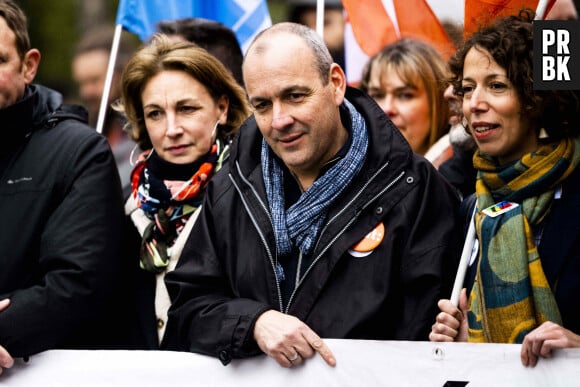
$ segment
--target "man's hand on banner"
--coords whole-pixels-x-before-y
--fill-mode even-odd
[[[297,318],[293,316],[281,313],[273,310],[270,310],[263,313],[256,321],[254,331],[254,337],[258,345],[263,352],[274,359],[283,367],[291,367],[302,363],[305,359],[313,357],[318,352],[325,362],[331,366],[335,366],[336,360],[333,354],[321,338],[304,323]]]

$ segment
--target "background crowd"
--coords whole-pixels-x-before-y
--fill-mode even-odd
[[[6,139],[0,147],[0,212],[5,222],[0,233],[0,373],[18,358],[55,348],[162,349],[203,353],[228,364],[233,359],[265,354],[286,368],[295,366],[318,354],[332,367],[338,362],[323,338],[489,342],[521,344],[522,365],[533,366],[559,348],[580,347],[577,295],[580,291],[580,233],[579,222],[580,103],[578,92],[533,89],[533,10],[525,9],[497,19],[465,38],[456,24],[446,25],[457,51],[447,60],[429,43],[413,38],[399,39],[368,58],[358,84],[348,84],[344,69],[344,15],[340,2],[328,1],[324,40],[313,30],[314,1],[291,0],[288,19],[260,32],[244,54],[232,31],[219,22],[193,18],[160,22],[155,35],[142,44],[123,35],[102,134],[95,130],[113,32],[104,27],[89,29],[75,44],[68,73],[78,86],[78,100],[35,82],[42,55],[30,40],[25,15],[14,0],[0,0],[0,115]],[[573,1],[557,0],[546,17],[561,20],[578,19]],[[470,252],[460,297],[450,299],[463,250]],[[115,325],[103,322],[114,315]]]

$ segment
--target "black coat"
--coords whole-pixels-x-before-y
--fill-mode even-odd
[[[578,297],[580,293],[580,168],[576,168],[575,172],[569,176],[562,186],[562,197],[553,201],[552,208],[546,219],[540,243],[538,249],[544,271],[550,285],[554,291],[556,300],[562,316],[564,327],[580,335],[580,302]]]
[[[81,121],[77,112],[57,110],[62,102],[58,93],[40,86],[30,86],[24,99],[16,104],[0,110],[1,134],[7,138],[0,148],[0,252],[0,299],[9,298],[11,302],[8,308],[0,313],[0,344],[14,357],[27,356],[47,349],[106,347],[118,342],[115,336],[119,333],[120,319],[114,306],[116,301],[122,298],[120,287],[123,270],[120,260],[123,218],[122,199],[119,178],[111,151],[104,137]]]
[[[262,137],[253,118],[244,124],[234,142],[228,165],[211,179],[200,216],[192,231],[176,269],[165,277],[173,303],[162,348],[197,352],[219,357],[225,365],[229,360],[260,353],[253,339],[253,323],[262,312],[272,308],[293,315],[303,321],[322,337],[328,338],[426,340],[438,310],[436,301],[449,295],[452,281],[455,275],[461,234],[457,229],[456,212],[458,201],[453,189],[426,160],[414,155],[400,133],[371,99],[357,90],[349,89],[346,97],[366,119],[369,136],[369,149],[365,164],[351,184],[329,210],[326,223],[313,254],[314,262],[304,274],[287,307],[282,307],[280,288],[273,269],[276,251],[260,164],[260,146]],[[379,222],[383,222],[386,230],[383,240],[369,256],[355,258],[348,250],[371,231]]]

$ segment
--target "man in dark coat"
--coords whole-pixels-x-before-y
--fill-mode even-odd
[[[12,367],[14,357],[26,357],[44,350],[62,348],[89,348],[106,347],[114,342],[119,320],[113,307],[119,296],[122,271],[119,263],[123,220],[122,198],[119,179],[111,151],[105,139],[84,123],[86,112],[82,107],[62,107],[62,97],[57,92],[32,83],[40,60],[40,51],[30,48],[25,15],[12,0],[0,0],[0,119],[2,135],[0,151],[0,369]]]
[[[216,356],[226,365],[230,360],[265,353],[287,368],[319,353],[330,366],[337,361],[321,337],[390,340],[427,340],[432,321],[437,312],[437,295],[449,294],[456,269],[461,234],[456,221],[457,198],[453,189],[426,160],[414,155],[408,144],[372,99],[347,86],[344,72],[332,59],[322,40],[313,30],[295,23],[280,23],[266,30],[251,44],[244,62],[244,80],[254,113],[238,132],[228,164],[210,182],[203,207],[175,271],[165,277],[172,303],[163,348],[190,351]]]

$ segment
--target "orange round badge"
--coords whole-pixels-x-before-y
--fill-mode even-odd
[[[385,228],[383,222],[380,222],[377,226],[362,239],[356,244],[351,249],[357,252],[369,252],[373,250],[380,244],[384,237],[385,233]]]

